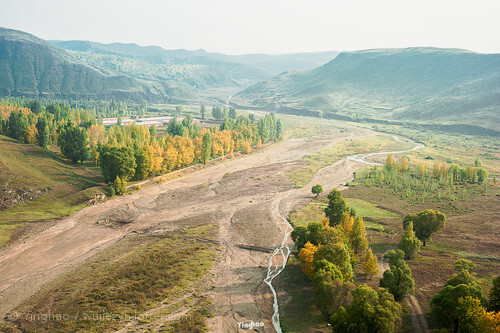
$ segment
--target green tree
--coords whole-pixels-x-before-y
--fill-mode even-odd
[[[318,197],[320,193],[324,192],[322,185],[318,184],[313,186],[312,187],[311,191],[314,195],[315,193],[317,198]]]
[[[219,106],[215,107],[215,105],[212,109],[212,115],[216,120],[220,120],[224,119],[224,114],[221,107]]]
[[[2,113],[0,113],[0,134],[5,135],[7,131],[7,122],[3,117]]]
[[[479,183],[483,183],[487,180],[488,176],[488,172],[484,169],[483,168],[479,168],[477,171],[477,180]]]
[[[307,225],[306,238],[306,242],[308,241],[317,246],[323,239],[323,233],[325,228],[323,224],[320,222],[312,222]]]
[[[141,100],[141,103],[139,107],[139,112],[141,116],[145,116],[147,112],[148,104],[149,103],[145,100]]]
[[[150,126],[149,129],[150,137],[152,138],[156,138],[157,136],[157,131],[156,126],[152,125],[154,126]]]
[[[124,181],[117,175],[113,183],[113,187],[115,191],[115,193],[119,195],[123,195],[126,191],[126,182]]]
[[[211,156],[212,137],[210,133],[208,132],[206,133],[205,133],[202,139],[202,155],[203,163],[205,163],[205,164],[210,160]]]
[[[188,114],[182,121],[182,125],[187,128],[193,125],[192,124],[193,119],[191,115],[192,114]]]
[[[425,246],[427,240],[429,240],[431,235],[436,232],[442,229],[445,225],[446,217],[443,213],[429,209],[428,209],[416,214],[410,214],[406,215],[403,221],[403,226],[405,229],[409,222],[413,222],[413,228],[415,232],[416,237],[423,242],[423,246]]]
[[[66,124],[59,128],[58,135],[58,139],[57,143],[61,150],[62,155],[70,160],[75,163],[79,161],[83,164],[83,162],[87,157],[87,147],[88,141],[87,132],[84,128],[80,129],[79,127],[74,125],[69,119]]]
[[[137,180],[141,180],[146,178],[149,174],[150,166],[151,166],[149,154],[146,151],[139,149],[137,150],[136,150],[134,155],[135,159],[136,165],[135,173],[133,179]]]
[[[402,249],[405,254],[405,259],[411,259],[420,249],[421,243],[419,239],[415,237],[415,233],[413,230],[413,223],[411,220],[407,225],[404,232],[401,240],[397,248]]]
[[[108,145],[104,145],[99,155],[100,160],[99,162],[104,178],[106,182],[111,182],[118,176],[125,181],[130,180],[135,175],[136,163],[133,150],[129,147],[120,147],[120,148]]]
[[[320,260],[317,264],[312,282],[315,295],[315,299],[318,307],[328,319],[341,306],[345,306],[351,302],[352,298],[350,291],[356,287],[352,282],[343,282],[343,277],[338,267],[326,260]]]
[[[482,163],[480,159],[478,158],[476,158],[474,163],[476,167],[481,167],[482,165]]]
[[[350,235],[350,242],[352,250],[357,254],[362,252],[367,249],[368,245],[366,238],[366,230],[363,221],[362,217],[356,217]]]
[[[391,269],[384,272],[383,277],[380,281],[380,287],[386,288],[393,295],[396,300],[401,300],[408,294],[413,294],[415,290],[415,284],[411,274],[411,269],[409,268],[404,260],[404,252],[398,249],[389,251],[388,253],[384,255],[384,259],[388,260]]]
[[[8,122],[8,129],[7,134],[8,136],[21,142],[26,142],[26,132],[28,128],[29,124],[26,115],[19,110],[18,112],[12,111],[9,117]]]
[[[329,201],[327,206],[324,210],[326,217],[329,217],[330,225],[335,226],[341,222],[343,212],[349,212],[349,208],[343,199],[341,192],[334,188],[327,197]]]
[[[497,276],[497,277],[493,279],[493,286],[489,294],[488,303],[488,309],[491,311],[500,312],[500,276]]]
[[[42,111],[42,107],[41,103],[37,100],[34,100],[30,103],[29,107],[31,111],[35,114],[40,114]]]
[[[366,253],[365,258],[363,263],[362,264],[362,268],[366,275],[367,275],[371,278],[379,273],[378,264],[376,256],[375,256],[370,248]]]
[[[464,298],[468,296],[482,300],[483,299],[481,289],[477,282],[467,269],[470,267],[470,261],[460,261],[456,263],[457,270],[460,270],[459,273],[454,274],[452,278],[448,280],[443,289],[432,298],[431,303],[431,312],[436,318],[438,323],[443,327],[454,326],[454,332],[459,332],[460,325],[459,324],[458,307],[460,298]]]
[[[206,108],[204,104],[202,104],[200,108],[201,118],[201,119],[205,119],[206,113]]]
[[[232,119],[237,119],[238,115],[236,109],[234,107],[231,107],[229,108],[228,117]]]
[[[293,229],[293,230],[291,234],[292,239],[294,242],[296,246],[298,251],[300,251],[304,246],[307,241],[306,238],[306,234],[307,230],[306,227],[302,226],[298,226]]]
[[[173,137],[178,136],[183,136],[185,131],[185,130],[184,126],[180,123],[178,123],[176,117],[173,117],[168,123],[166,131],[169,134]]]
[[[486,313],[486,309],[481,306],[481,301],[477,298],[467,296],[458,299],[457,313],[460,331],[462,333],[487,333],[494,332],[493,328],[485,327],[484,318]]]
[[[177,105],[175,108],[175,115],[177,116],[181,116],[183,112],[184,108],[182,105]]]
[[[324,259],[337,266],[345,282],[346,281],[350,281],[353,276],[353,270],[351,264],[351,258],[348,250],[344,243],[336,243],[338,244],[327,245],[321,246],[318,250],[314,255],[313,265],[315,268],[318,264],[318,262]]]
[[[36,125],[37,133],[37,139],[39,146],[45,148],[48,146],[49,142],[49,129],[46,118],[42,117],[39,117]]]
[[[279,118],[276,122],[276,139],[280,139],[282,131],[282,123],[280,119]]]
[[[337,312],[329,319],[334,333],[390,333],[395,331],[401,320],[401,305],[397,303],[392,295],[382,288],[375,290],[364,284],[351,291],[353,299],[351,304],[344,307],[342,305]]]
[[[459,299],[471,296],[469,297],[479,298],[481,292],[475,288],[464,284],[461,284],[457,286],[448,285],[431,299],[431,310],[437,321],[442,327],[447,327],[454,326],[454,333],[459,332],[459,322],[458,311],[457,311]]]

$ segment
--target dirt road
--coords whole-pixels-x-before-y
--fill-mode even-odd
[[[58,222],[51,227],[0,251],[0,318],[40,289],[43,285],[129,234],[137,232],[154,234],[170,232],[187,226],[218,223],[221,247],[221,252],[207,278],[206,292],[213,298],[217,313],[209,321],[210,329],[215,332],[248,331],[238,328],[239,324],[252,321],[265,323],[260,332],[275,332],[270,320],[273,313],[273,299],[268,285],[264,283],[270,256],[267,252],[245,249],[242,245],[275,249],[280,245],[289,227],[281,216],[287,216],[290,210],[310,199],[310,184],[322,183],[326,191],[340,187],[352,178],[352,172],[365,165],[345,158],[318,172],[309,184],[300,189],[295,189],[286,178],[286,171],[292,169],[297,160],[306,155],[343,140],[375,134],[369,130],[322,127],[317,137],[287,140],[264,151],[192,173],[181,178],[94,206],[90,206]],[[273,258],[273,265],[281,265],[280,256]]]

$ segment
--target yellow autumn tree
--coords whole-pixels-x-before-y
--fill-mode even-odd
[[[89,140],[89,144],[91,147],[96,146],[99,142],[104,143],[105,137],[105,127],[102,125],[96,124],[92,124],[87,130],[87,132]]]
[[[37,144],[37,139],[38,131],[34,124],[31,124],[26,131],[26,143],[33,144]]]
[[[438,179],[441,173],[441,162],[437,161],[436,161],[433,166],[433,176]]]
[[[242,151],[244,154],[248,154],[251,153],[252,150],[249,142],[248,141],[244,141],[242,144]]]
[[[178,153],[176,149],[171,145],[169,145],[165,150],[163,156],[163,161],[164,169],[168,172],[173,170],[177,168],[178,164]]]
[[[457,313],[459,323],[460,331],[484,333],[489,332],[500,332],[500,312],[495,312],[493,311],[489,312],[481,305],[481,301],[477,298],[466,296],[458,300]]]
[[[91,155],[93,162],[94,160],[94,165],[97,166],[99,165],[99,161],[100,153],[97,148],[98,148],[97,145],[96,145],[91,148]]]
[[[149,173],[153,175],[157,175],[161,173],[163,170],[164,150],[156,139],[152,139],[151,145],[147,145],[147,149],[149,156],[150,164],[150,168]]]
[[[425,175],[426,173],[426,164],[424,162],[420,162],[418,166],[418,175],[421,177]]]
[[[386,159],[385,164],[385,168],[389,171],[393,170],[395,168],[396,164],[393,154],[389,154]]]
[[[407,173],[409,171],[410,167],[410,163],[409,159],[405,156],[400,159],[399,164],[400,172],[403,173]]]
[[[194,158],[194,147],[193,143],[191,139],[187,137],[182,137],[176,136],[178,137],[173,138],[173,147],[177,152],[177,167],[181,167],[189,165],[193,162]]]
[[[354,224],[354,217],[351,216],[349,212],[343,212],[340,223],[346,235],[350,235]]]
[[[231,131],[227,130],[224,130],[219,133],[219,144],[222,146],[224,154],[226,154],[230,152],[233,144],[232,142],[232,138]]]
[[[366,237],[366,231],[364,223],[362,217],[357,217],[354,222],[350,235],[350,242],[352,250],[357,254],[362,252],[367,249],[368,243]]]
[[[308,241],[305,245],[300,251],[298,256],[301,261],[302,261],[301,266],[304,273],[307,276],[311,279],[313,278],[313,263],[314,255],[318,249],[318,246],[313,245],[313,244]]]
[[[370,279],[372,278],[379,273],[378,264],[376,256],[374,256],[372,250],[368,249],[365,256],[364,261],[362,264],[362,268],[365,273]]]
[[[201,137],[199,133],[197,136],[192,139],[193,147],[194,147],[193,151],[194,155],[194,160],[197,161],[201,161],[202,159],[202,135]]]

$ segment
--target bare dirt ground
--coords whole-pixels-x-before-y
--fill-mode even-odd
[[[228,161],[222,164],[198,171],[160,185],[147,188],[133,194],[115,198],[104,203],[86,208],[14,243],[0,252],[0,319],[45,284],[131,233],[163,233],[179,229],[187,225],[200,225],[214,222],[219,224],[221,251],[212,269],[205,277],[203,292],[213,299],[217,312],[208,322],[212,332],[227,332],[248,331],[238,328],[238,323],[251,322],[264,322],[264,327],[259,332],[274,332],[271,322],[273,300],[268,286],[264,284],[270,253],[260,250],[249,250],[247,246],[253,246],[272,249],[280,245],[288,226],[280,216],[287,216],[291,209],[310,200],[310,184],[322,183],[326,192],[334,188],[339,188],[352,179],[352,173],[365,165],[344,158],[318,172],[309,184],[296,190],[286,177],[286,171],[293,167],[293,162],[308,154],[315,152],[342,140],[376,134],[368,130],[353,128],[341,130],[324,126],[315,138],[290,139],[258,153]]]

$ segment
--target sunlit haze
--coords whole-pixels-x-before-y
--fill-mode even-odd
[[[26,31],[44,39],[73,40],[88,40],[106,43],[116,42],[135,43],[142,45],[158,45],[168,49],[200,49],[231,54],[308,52],[328,50],[355,50],[372,48],[428,46],[462,48],[485,53],[500,53],[500,43],[497,36],[500,31],[500,0],[461,1],[441,0],[408,1],[404,0],[343,0],[339,1],[259,0],[246,1],[214,0],[200,1],[193,0],[171,1],[145,0],[141,1],[123,0],[88,0],[84,1],[68,0],[1,0],[0,26]]]

